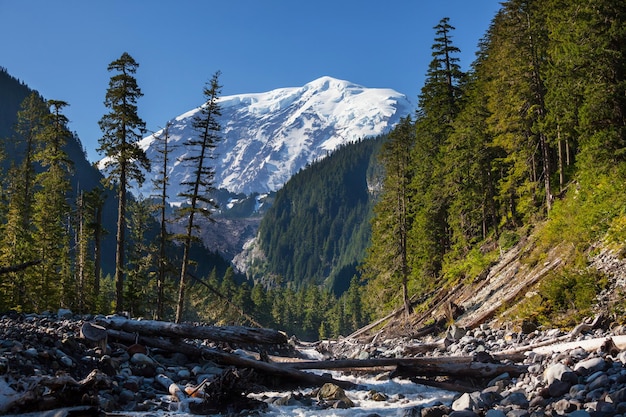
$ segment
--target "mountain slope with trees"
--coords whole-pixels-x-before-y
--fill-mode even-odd
[[[559,265],[534,284],[535,296],[520,299],[519,316],[541,324],[564,316],[571,323],[591,308],[594,298],[606,285],[605,277],[587,266],[600,247],[623,253],[626,194],[624,189],[626,134],[626,4],[600,0],[591,2],[511,0],[503,3],[482,42],[471,70],[463,74],[455,64],[454,29],[446,18],[436,26],[432,61],[419,97],[419,109],[412,127],[409,168],[393,182],[384,184],[382,196],[376,206],[372,244],[364,264],[369,306],[384,304],[391,308],[407,304],[407,296],[425,302],[412,304],[419,311],[429,308],[436,298],[452,288],[469,286],[486,276],[495,261],[518,242],[526,242],[525,250],[519,251],[522,263],[539,265],[554,248],[569,248],[561,251]],[[406,273],[387,274],[398,269],[394,260],[385,260],[396,227],[408,227]],[[405,218],[397,215],[398,183],[410,183],[404,198],[408,213]],[[395,172],[396,160],[390,157],[382,160],[387,172]],[[560,299],[566,293],[570,304]],[[394,252],[403,246],[394,243]]]
[[[368,139],[345,145],[323,159],[313,163],[292,177],[276,195],[272,206],[263,217],[259,229],[256,244],[263,254],[262,258],[247,261],[253,265],[247,274],[255,280],[275,285],[288,285],[295,289],[308,285],[320,285],[330,289],[339,295],[347,289],[368,244],[370,233],[369,223],[374,196],[372,192],[380,179],[373,174],[377,172],[376,154],[385,136],[372,139]]]

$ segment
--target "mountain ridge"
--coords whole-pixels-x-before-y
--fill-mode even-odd
[[[308,164],[325,156],[343,144],[378,135],[390,130],[400,119],[415,110],[406,96],[391,89],[365,87],[346,81],[324,76],[302,86],[275,89],[268,92],[230,95],[220,97],[222,115],[219,119],[222,126],[222,139],[216,146],[214,163],[215,173],[214,186],[236,193],[265,193],[277,190],[293,175]],[[192,125],[193,116],[200,110],[199,106],[172,119],[168,134],[173,145],[180,145],[196,135]],[[174,195],[178,195],[178,186],[190,172],[180,162],[184,156],[185,146],[178,146],[171,155],[174,162],[169,173],[170,179],[170,203],[181,203]],[[155,160],[157,152],[153,145],[155,136],[162,134],[161,130],[141,140],[139,144],[146,152],[149,159]],[[141,188],[135,187],[134,193],[146,196],[151,194],[151,181],[146,181]],[[153,167],[152,172],[147,175],[148,180],[158,175],[159,167]]]

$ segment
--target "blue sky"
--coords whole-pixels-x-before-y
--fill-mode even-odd
[[[446,16],[454,28],[453,43],[461,49],[461,65],[466,70],[475,57],[478,42],[485,34],[501,3],[496,0],[221,0],[0,0],[0,65],[48,99],[64,100],[70,104],[65,113],[70,120],[70,129],[78,133],[91,161],[99,160],[97,139],[102,135],[97,122],[107,110],[103,103],[110,76],[106,66],[126,51],[140,64],[136,77],[144,95],[139,101],[139,116],[146,122],[148,130],[158,130],[168,120],[203,103],[202,88],[216,71],[221,70],[222,95],[268,91],[276,88],[300,86],[326,74],[368,87],[392,88],[404,94],[415,103],[430,61],[435,25]]]

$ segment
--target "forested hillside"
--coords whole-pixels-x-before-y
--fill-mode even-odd
[[[376,204],[371,246],[363,268],[367,286],[366,296],[370,306],[388,305],[388,309],[403,306],[408,315],[417,306],[410,300],[437,290],[479,280],[491,263],[523,237],[531,236],[534,247],[526,251],[525,262],[539,263],[549,250],[559,245],[570,249],[563,265],[544,279],[534,296],[523,301],[525,318],[541,322],[567,312],[570,321],[586,311],[605,282],[596,273],[586,269],[590,252],[601,242],[623,250],[626,198],[626,3],[600,0],[590,2],[513,0],[504,2],[479,47],[476,61],[467,74],[460,69],[452,22],[443,18],[436,27],[432,61],[419,97],[419,110],[413,120],[406,120],[392,132],[381,150],[382,161],[387,173],[380,201]]]
[[[63,108],[69,104],[56,100],[47,100],[2,69],[0,73],[0,169],[2,173],[0,209],[0,311],[10,310],[34,312],[63,307],[82,312],[112,312],[115,247],[115,209],[117,201],[111,190],[102,185],[102,173],[87,161],[79,139],[68,130]],[[153,253],[159,233],[154,201],[130,200],[129,211],[128,267],[131,272],[124,286],[128,310],[137,315],[153,315],[157,296]],[[193,271],[198,276],[206,277],[212,272],[224,276],[229,264],[220,256],[199,245],[193,245],[194,256],[203,260]],[[173,266],[180,257],[179,249],[171,244],[166,250]],[[165,294],[172,299],[173,285],[169,284]]]
[[[371,189],[380,179],[371,174],[377,165],[376,156],[384,137],[380,137],[345,145],[326,158],[311,164],[290,179],[276,195],[273,205],[263,218],[259,229],[258,244],[265,257],[264,262],[259,262],[250,275],[257,279],[299,288],[304,285],[322,285],[339,295],[347,289],[352,278],[357,272],[357,266],[362,259],[369,242],[371,210],[374,196]]]
[[[3,130],[2,145],[2,198],[0,202],[0,311],[37,312],[67,308],[77,312],[110,313],[122,308],[134,317],[174,319],[179,272],[183,256],[180,240],[161,219],[162,207],[166,216],[172,216],[173,208],[164,206],[156,196],[165,182],[155,183],[154,198],[128,198],[125,220],[124,277],[121,283],[121,304],[114,269],[117,198],[112,191],[101,184],[102,175],[85,160],[78,138],[69,132],[63,110],[68,104],[57,100],[45,99],[3,70],[0,75],[3,88],[0,92]],[[270,288],[246,282],[217,252],[193,240],[189,247],[188,285],[183,319],[221,324],[250,324],[278,328],[307,339],[348,333],[367,321],[360,304],[357,282],[353,280],[349,290],[340,300],[329,290],[307,283],[296,289],[287,286]],[[260,196],[233,195],[222,190],[214,190],[210,196],[225,206],[214,215],[227,219],[259,212]],[[94,188],[87,190],[85,186],[94,184]]]

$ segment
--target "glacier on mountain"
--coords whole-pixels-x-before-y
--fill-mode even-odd
[[[208,162],[215,168],[214,186],[236,193],[263,193],[279,189],[290,177],[308,164],[325,156],[343,144],[378,135],[387,131],[403,117],[411,113],[415,109],[405,96],[391,89],[377,88],[368,88],[330,77],[322,77],[301,87],[282,88],[263,93],[240,94],[220,97],[219,101],[222,112],[220,119],[222,139],[214,150],[214,159]],[[196,108],[173,119],[169,131],[169,144],[174,148],[170,154],[170,183],[169,187],[170,203],[176,203],[181,183],[191,174],[192,168],[180,163],[188,149],[182,143],[197,136],[191,122],[200,108]],[[153,195],[151,179],[156,177],[162,168],[153,163],[152,172],[145,176],[147,180],[141,189],[134,191],[145,196]],[[154,138],[152,134],[140,141],[140,145],[146,152],[151,161],[158,161]]]

